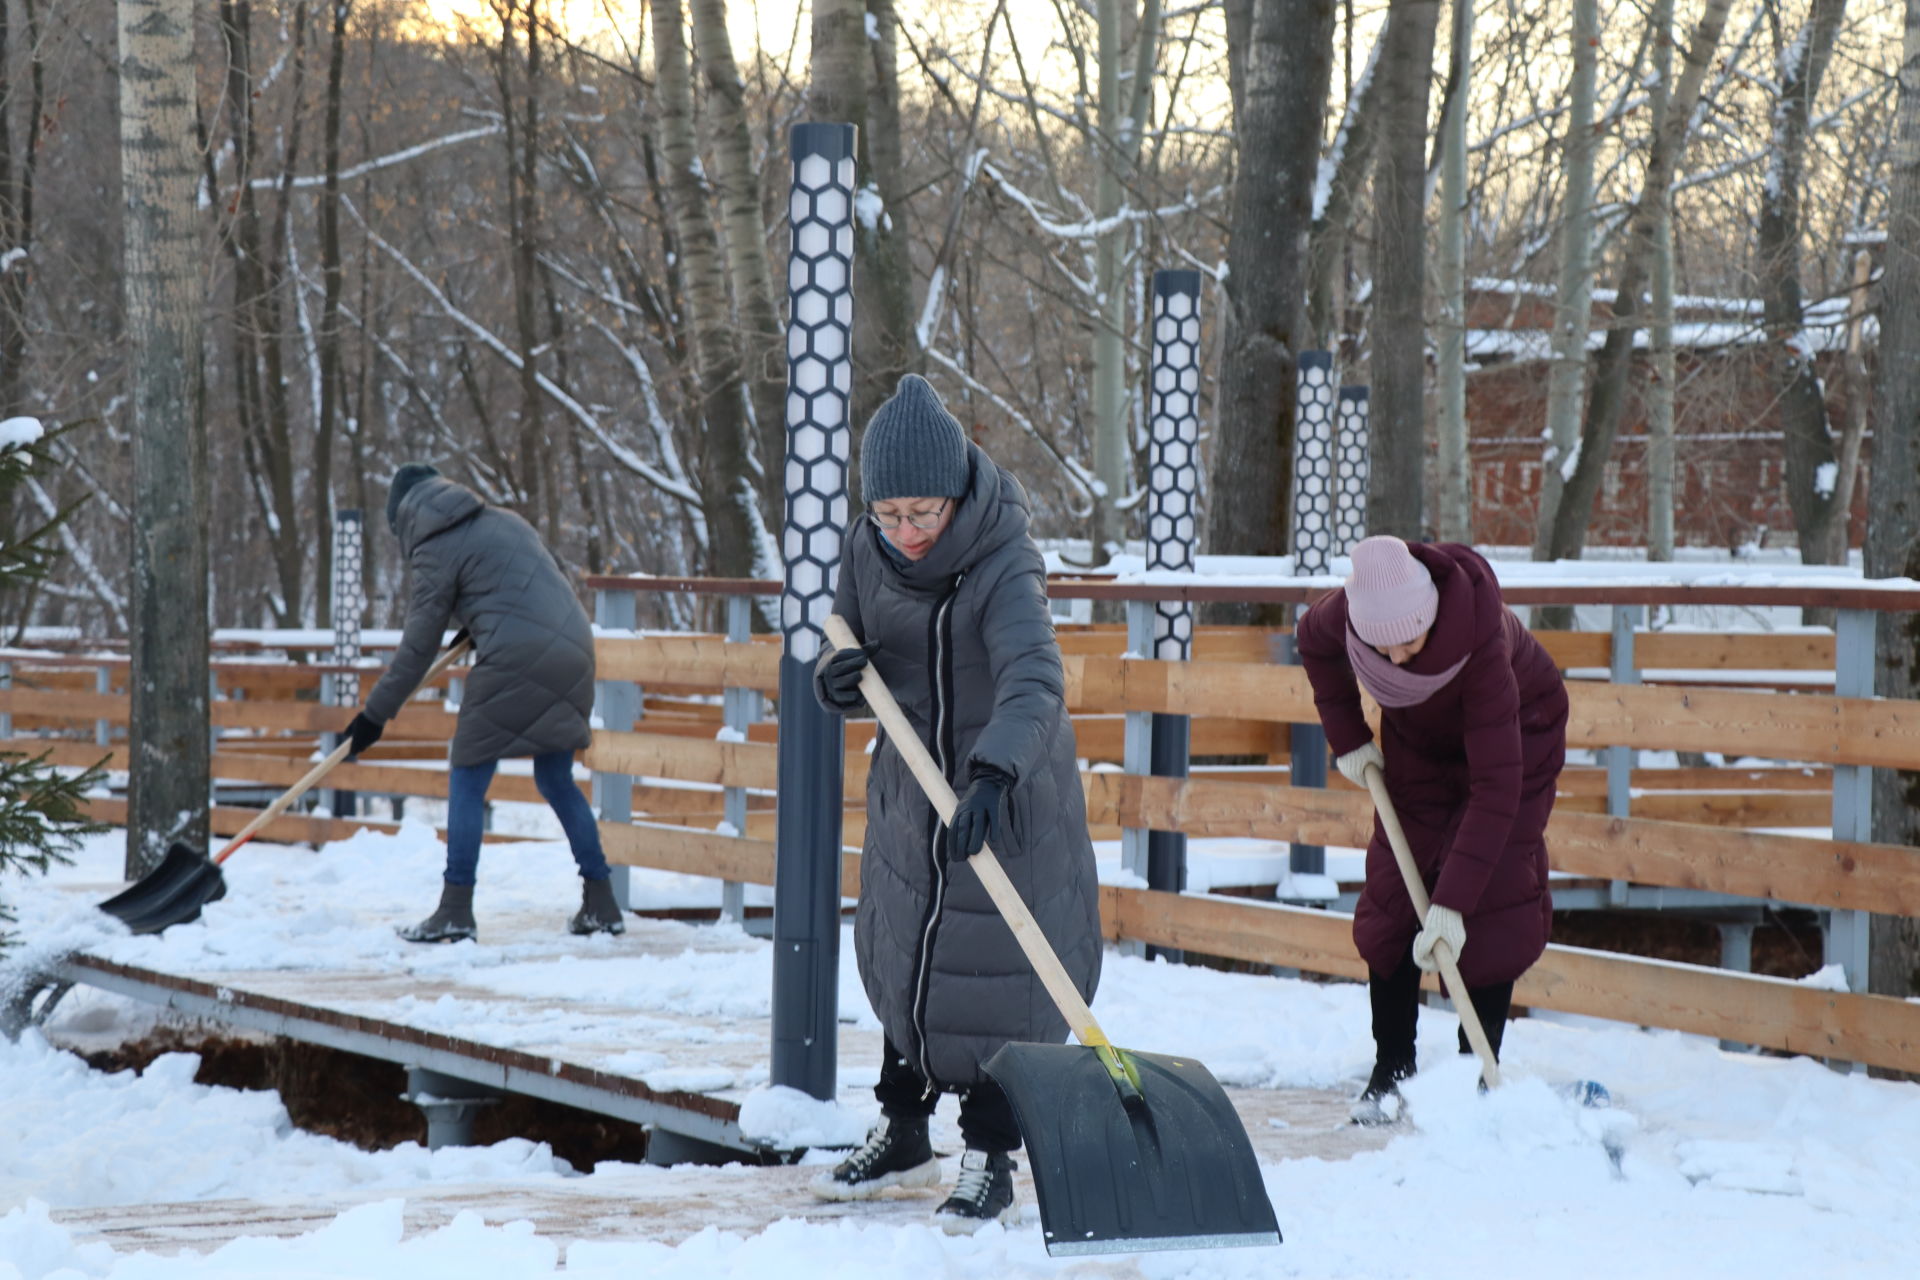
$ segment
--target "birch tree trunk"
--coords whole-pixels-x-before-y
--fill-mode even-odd
[[[1643,185],[1622,245],[1608,333],[1594,368],[1593,386],[1581,435],[1579,458],[1556,514],[1546,559],[1577,559],[1583,548],[1594,502],[1625,411],[1632,360],[1633,340],[1641,322],[1652,255],[1652,225],[1659,202],[1670,191],[1707,72],[1712,65],[1732,0],[1706,0],[1685,56],[1685,64],[1671,97],[1666,125],[1654,138]]]
[[[1813,0],[1806,25],[1779,56],[1779,86],[1771,160],[1759,215],[1756,253],[1767,333],[1767,361],[1783,428],[1787,496],[1804,563],[1827,563],[1830,552],[1828,528],[1833,516],[1837,463],[1822,384],[1803,333],[1804,315],[1800,268],[1801,212],[1809,118],[1845,9],[1845,0]]]
[[[1920,454],[1915,438],[1920,429],[1920,0],[1907,0],[1889,195],[1875,412],[1875,437],[1865,571],[1872,577],[1920,575]],[[1898,916],[1874,916],[1871,923],[1869,987],[1872,992],[1903,997],[1920,996],[1920,922]],[[1882,697],[1911,699],[1920,696],[1920,615],[1887,613],[1879,616],[1875,691]],[[1872,805],[1874,841],[1907,845],[1920,844],[1920,773],[1875,769]]]
[[[1671,191],[1656,201],[1652,222],[1650,372],[1646,395],[1648,419],[1647,463],[1648,557],[1650,561],[1672,561],[1675,550],[1674,514],[1676,483],[1675,418],[1676,363],[1673,339],[1674,309],[1674,276]],[[1653,85],[1650,92],[1651,127],[1657,135],[1665,130],[1671,95],[1673,0],[1657,0],[1650,18],[1653,28]]]
[[[1591,257],[1593,178],[1593,118],[1598,35],[1597,0],[1573,0],[1570,50],[1572,71],[1563,152],[1565,187],[1561,225],[1561,260],[1555,308],[1552,361],[1549,374],[1546,425],[1534,551],[1536,560],[1550,558],[1552,533],[1570,470],[1578,462],[1577,447],[1587,371],[1587,342],[1591,327]]]
[[[709,213],[709,194],[695,142],[690,61],[680,0],[652,0],[652,33],[655,45],[656,99],[669,206],[678,244],[687,324],[690,330],[701,415],[706,425],[701,490],[703,513],[708,531],[712,574],[724,577],[755,577],[762,546],[758,491],[749,472],[753,444],[748,427],[745,394],[727,306],[723,257]]]
[[[1232,18],[1229,30],[1245,31],[1246,44],[1235,61],[1244,85],[1235,116],[1238,156],[1230,217],[1225,327],[1207,537],[1212,552],[1277,556],[1289,550],[1291,477],[1295,434],[1295,380],[1304,322],[1305,239],[1311,220],[1321,125],[1332,70],[1333,0],[1232,0],[1248,9],[1245,19]]]
[[[197,212],[193,6],[185,0],[120,0],[118,8],[119,104],[124,232],[123,297],[126,315],[134,497],[127,875],[142,875],[158,863],[173,840],[205,848],[210,785],[208,565],[206,443],[201,396],[202,257]]]
[[[1467,108],[1471,81],[1473,17],[1472,0],[1453,0],[1452,59],[1453,90],[1443,120],[1439,239],[1439,282],[1441,310],[1437,349],[1439,467],[1436,479],[1435,533],[1441,541],[1472,542],[1469,442],[1469,426],[1466,414],[1465,341],[1468,321],[1466,301],[1467,215]]]
[[[1148,0],[1135,25],[1135,58],[1131,83],[1122,88],[1126,17],[1120,0],[1098,0],[1098,137],[1093,141],[1099,156],[1094,214],[1102,226],[1095,249],[1096,309],[1092,376],[1094,471],[1100,482],[1093,513],[1093,563],[1103,563],[1124,543],[1124,524],[1117,507],[1131,492],[1131,453],[1128,442],[1128,378],[1126,340],[1132,309],[1128,262],[1136,230],[1118,222],[1126,183],[1137,163],[1160,27],[1160,0]]]
[[[761,174],[755,163],[742,85],[727,26],[725,0],[691,0],[695,48],[706,90],[706,116],[737,324],[735,331],[754,420],[757,455],[756,464],[763,517],[773,526],[784,502],[784,481],[779,468],[785,456],[785,346],[766,249],[766,232],[760,195]]]
[[[1372,395],[1368,532],[1415,539],[1427,536],[1424,505],[1425,409],[1426,163],[1430,85],[1439,0],[1403,0],[1390,8],[1383,58],[1384,96],[1375,178],[1374,316],[1370,364]]]

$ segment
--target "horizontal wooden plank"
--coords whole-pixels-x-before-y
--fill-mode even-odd
[[[778,749],[776,745],[725,741],[653,733],[598,730],[584,760],[595,771],[704,783],[719,786],[737,786],[772,791],[778,787]],[[845,793],[850,798],[864,797],[870,758],[862,752],[848,752],[844,765]]]
[[[375,819],[337,818],[298,814],[283,814],[268,823],[254,839],[267,843],[320,845],[345,839],[362,830],[393,832],[399,830],[399,824]],[[215,806],[209,812],[209,826],[214,835],[222,839],[234,837],[259,815],[259,810],[227,806]],[[112,825],[125,826],[127,802],[121,798],[87,797],[84,802],[90,817]],[[520,835],[488,832],[483,837],[484,843],[512,843],[525,842],[535,838]],[[436,832],[443,842],[446,834],[442,830]],[[244,856],[244,849],[233,857]]]
[[[1901,846],[1833,841],[1636,818],[1621,819],[1556,810],[1547,830],[1550,864],[1558,871],[1601,878],[1920,917],[1920,852]],[[1186,832],[1194,836],[1236,836],[1362,848],[1370,840],[1373,820],[1369,798],[1354,790],[1325,790],[1195,779],[1157,778],[1100,771],[1085,776],[1090,821]]]
[[[1571,710],[1568,737],[1569,746],[1623,745],[1643,748],[1724,752],[1731,750],[1770,758],[1920,770],[1920,702],[1836,697],[1816,694],[1776,694],[1700,689],[1575,684],[1568,687]]]
[[[761,885],[773,885],[775,863],[774,846],[771,841],[655,824],[603,823],[599,824],[605,856],[615,865],[634,866]],[[842,897],[859,896],[859,855],[848,851],[842,858]]]
[[[1515,1004],[1678,1030],[1809,1055],[1863,1062],[1902,1071],[1920,1070],[1920,1003],[1879,996],[1821,990],[1785,980],[1551,945],[1544,956],[1516,983]],[[1245,961],[1278,965],[1358,979],[1367,975],[1351,941],[1351,917],[1340,913],[1103,885],[1101,896],[1103,929],[1109,939],[1125,938]]]
[[[742,687],[777,694],[781,651],[768,644],[732,643],[710,637],[660,636],[621,637],[603,636],[596,639],[596,674],[599,679],[633,681],[645,686],[651,683],[682,685],[704,688]]]

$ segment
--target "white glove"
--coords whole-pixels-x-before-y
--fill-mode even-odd
[[[1424,928],[1415,936],[1412,948],[1413,960],[1422,971],[1433,972],[1439,967],[1434,955],[1436,944],[1444,941],[1457,962],[1466,941],[1464,917],[1456,910],[1434,903],[1429,906]]]
[[[1367,790],[1366,769],[1369,764],[1379,767],[1384,775],[1384,756],[1376,742],[1370,740],[1362,746],[1336,758],[1335,764],[1338,771],[1362,790]]]

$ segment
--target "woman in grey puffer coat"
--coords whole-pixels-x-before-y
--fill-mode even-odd
[[[850,524],[834,605],[865,646],[824,655],[816,669],[816,695],[831,711],[857,713],[859,672],[871,660],[961,798],[950,829],[943,826],[900,753],[882,736],[872,760],[855,942],[860,975],[887,1039],[877,1094],[885,1119],[856,1153],[814,1185],[817,1194],[830,1199],[862,1199],[888,1186],[933,1186],[940,1176],[927,1139],[927,1120],[942,1089],[960,1094],[960,1126],[966,1145],[959,1182],[936,1216],[948,1230],[966,1230],[1015,1213],[1009,1153],[1021,1144],[1009,1102],[981,1066],[1006,1041],[1062,1042],[1067,1026],[966,860],[990,843],[1084,997],[1092,999],[1101,965],[1096,872],[1041,556],[1028,533],[1030,506],[1018,481],[971,442],[925,380],[910,374],[869,423],[862,445],[861,476],[868,512]]]
[[[410,603],[403,636],[393,661],[348,729],[356,757],[372,745],[418,687],[449,624],[470,634],[474,648],[450,755],[446,866],[441,906],[423,922],[400,931],[411,942],[448,942],[476,936],[472,906],[487,790],[501,758],[532,757],[534,780],[565,831],[583,881],[583,903],[568,925],[575,934],[624,932],[593,812],[572,777],[574,754],[590,744],[595,666],[591,626],[566,576],[535,530],[517,514],[486,504],[478,495],[424,463],[408,463],[392,479],[387,516],[409,565]]]

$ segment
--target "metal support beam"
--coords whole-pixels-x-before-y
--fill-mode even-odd
[[[407,1091],[400,1096],[421,1110],[427,1121],[427,1145],[429,1150],[474,1145],[474,1124],[480,1111],[499,1102],[500,1098],[497,1092],[469,1081],[417,1066],[407,1068]]]

